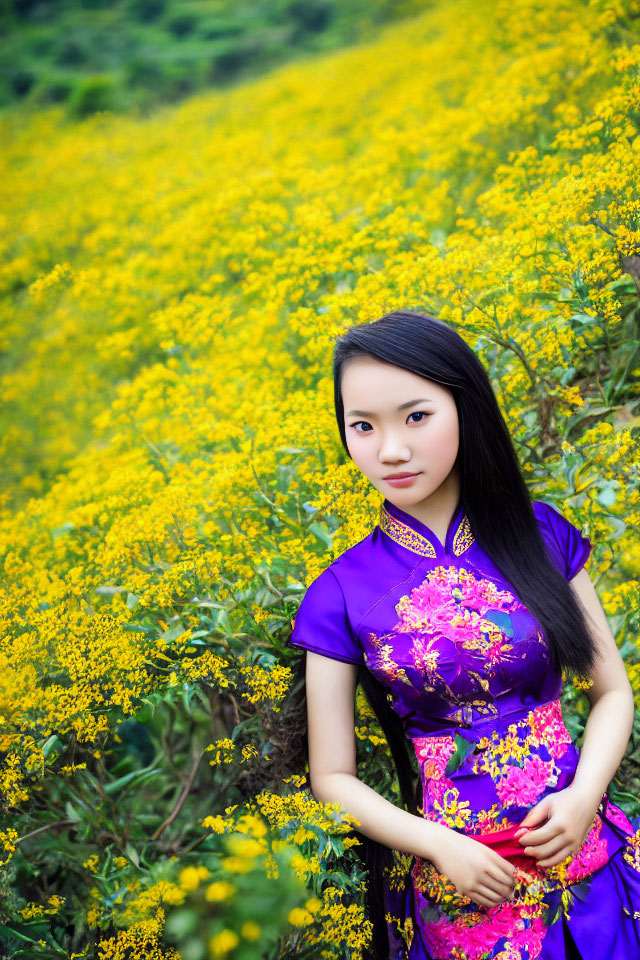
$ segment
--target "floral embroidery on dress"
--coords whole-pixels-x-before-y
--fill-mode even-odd
[[[387,687],[389,702],[407,724],[422,783],[421,817],[469,837],[497,835],[489,844],[511,860],[514,872],[514,898],[492,907],[482,907],[458,891],[450,879],[426,858],[413,857],[404,878],[414,894],[413,924],[396,928],[409,946],[417,934],[434,960],[534,960],[542,954],[546,931],[586,900],[596,873],[617,853],[640,875],[640,833],[615,805],[603,801],[578,849],[557,864],[541,868],[533,855],[525,855],[512,835],[529,810],[545,796],[570,784],[580,754],[564,722],[560,698],[561,676],[551,668],[548,646],[537,621],[504,582],[481,575],[478,569],[437,562],[426,572],[420,563],[401,590],[389,594],[388,624],[384,630],[362,630],[366,667]]]
[[[556,786],[561,771],[554,761],[561,758],[566,752],[572,741],[563,721],[560,700],[556,700],[532,710],[521,722],[509,724],[506,735],[501,737],[495,730],[490,737],[483,737],[478,741],[477,748],[480,752],[473,760],[472,771],[477,774],[487,773],[493,778],[500,803],[503,807],[528,805],[536,802],[547,788]],[[518,728],[522,728],[522,733],[518,734]]]
[[[421,766],[423,778],[427,779],[431,778],[436,779],[442,778],[449,759],[456,749],[455,739],[450,735],[432,736],[420,738],[414,738],[413,743],[417,758]]]
[[[633,826],[622,810],[608,801],[608,797],[605,793],[605,797],[607,802],[607,813],[608,819],[626,833],[633,833]]]
[[[425,818],[470,835],[498,832],[517,826],[523,818],[523,809],[536,804],[545,790],[555,788],[561,771],[557,764],[573,744],[563,720],[559,698],[528,710],[522,718],[507,725],[502,735],[496,731],[469,744],[455,770],[447,776],[447,767],[465,737],[457,733],[412,738],[423,784]],[[533,858],[527,870],[514,861],[514,899],[490,908],[482,908],[456,890],[451,881],[428,860],[416,858],[410,875],[416,891],[421,897],[419,914],[425,926],[428,944],[435,958],[462,957],[466,960],[490,956],[499,939],[507,937],[504,956],[518,958],[517,945],[527,948],[527,956],[535,957],[541,948],[545,928],[558,917],[549,906],[549,895],[559,897],[567,918],[575,898],[587,890],[593,873],[609,861],[610,854],[598,812],[579,849],[559,863],[543,869]],[[461,785],[472,774],[493,785],[497,801],[489,807],[476,810],[456,784],[456,772],[462,775]],[[640,830],[633,851],[640,861]]]
[[[590,866],[570,872],[561,863],[545,872],[541,867],[528,872],[514,865],[514,897],[491,907],[483,907],[458,892],[453,883],[428,860],[417,858],[412,869],[412,880],[419,897],[419,917],[426,925],[428,947],[436,960],[444,960],[453,957],[475,960],[491,956],[500,939],[506,938],[504,958],[519,958],[523,956],[519,951],[526,948],[528,958],[536,958],[541,950],[546,929],[554,920],[557,911],[549,906],[547,897],[555,892],[567,917],[577,895],[583,898],[589,887],[588,876],[607,860],[597,839],[600,827],[596,824],[589,833],[596,839],[588,844],[589,851],[600,851],[600,855],[592,856]],[[563,878],[555,882],[545,875],[555,869]]]
[[[518,880],[522,872],[515,868],[515,899],[505,901],[493,907],[483,907],[458,892],[453,883],[436,869],[430,861],[418,859],[412,871],[413,883],[420,897],[419,916],[423,923],[428,925],[428,946],[435,959],[461,957],[465,960],[478,960],[490,956],[500,938],[508,938],[504,958],[520,958],[519,948],[528,948],[528,957],[533,958],[539,954],[546,930],[544,918],[546,906],[541,899],[532,897]]]
[[[367,666],[389,684],[398,679],[422,693],[436,691],[462,710],[461,717],[468,721],[467,713],[473,708],[484,714],[496,713],[489,691],[489,682],[498,670],[514,659],[510,613],[524,608],[509,591],[499,589],[493,581],[476,577],[471,570],[438,564],[422,582],[397,601],[394,607],[399,619],[390,632],[381,636],[369,631],[364,655]],[[446,681],[439,670],[443,640],[449,640],[461,654],[472,654],[474,659],[465,672],[475,682],[475,699],[472,693],[461,699]],[[404,635],[410,638],[411,644],[401,664],[394,655],[396,640]],[[414,679],[406,672],[410,666]]]
[[[609,858],[607,842],[601,835],[603,823],[602,818],[596,813],[594,820],[580,848],[575,852],[553,867],[548,870],[553,877],[557,873],[564,883],[572,883],[589,875],[607,862]]]
[[[568,745],[572,743],[571,737],[564,723],[560,698],[539,706],[529,712],[525,721],[531,731],[526,740],[536,745],[544,745],[555,759],[560,759],[566,752]]]
[[[640,827],[631,835],[626,838],[626,847],[623,856],[624,860],[637,871],[640,873]]]
[[[517,806],[535,803],[548,786],[554,786],[557,782],[558,769],[552,761],[545,762],[538,755],[525,759],[523,767],[515,765],[508,766],[504,776],[500,777],[496,784],[496,790],[502,806]]]
[[[422,643],[427,642],[425,634],[430,635],[430,643],[442,638],[448,639],[465,650],[476,651],[484,657],[489,668],[508,657],[508,652],[513,648],[505,632],[488,614],[499,612],[511,613],[522,606],[509,591],[499,590],[493,581],[477,578],[472,571],[457,567],[440,565],[435,567],[426,578],[407,595],[402,597],[395,607],[400,619],[394,630],[399,633],[423,632]]]

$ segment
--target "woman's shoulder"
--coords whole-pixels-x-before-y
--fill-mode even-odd
[[[532,501],[532,507],[544,540],[552,556],[562,573],[570,580],[584,565],[589,556],[593,545],[591,541],[581,528],[567,518],[563,511],[548,501],[540,499]]]
[[[539,525],[543,529],[551,532],[555,535],[571,526],[577,529],[568,519],[564,512],[557,506],[548,500],[542,499],[534,499],[532,503],[533,510]]]
[[[362,592],[359,588],[361,577],[349,575],[357,571],[362,572],[362,564],[367,562],[367,543],[370,539],[371,533],[328,563],[307,587],[292,623],[292,633],[288,643],[335,659],[357,664],[364,663],[362,646],[353,628],[354,619],[357,619]]]

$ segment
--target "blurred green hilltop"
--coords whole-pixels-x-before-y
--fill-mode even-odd
[[[0,108],[40,109],[51,104],[67,104],[70,117],[82,117],[101,110],[149,112],[157,104],[177,101],[208,86],[224,86],[262,73],[282,63],[374,37],[379,25],[414,14],[429,5],[428,0],[56,0],[0,0]]]

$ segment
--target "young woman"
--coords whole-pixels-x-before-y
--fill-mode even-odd
[[[624,665],[585,565],[592,543],[554,507],[542,500],[531,500],[486,371],[465,341],[442,321],[416,312],[396,312],[350,330],[336,342],[334,362],[336,416],[343,445],[358,468],[384,497],[377,526],[334,561],[309,585],[294,621],[291,644],[305,649],[310,785],[317,799],[335,802],[359,819],[369,869],[368,908],[374,927],[373,957],[425,960],[566,960],[629,960],[640,957],[640,816],[633,824],[605,792],[624,755],[632,728],[634,700]],[[405,809],[393,804],[357,777],[353,692],[360,681],[389,741]],[[582,749],[578,751],[564,725],[560,701],[563,669],[593,682],[587,691],[591,706]],[[410,880],[399,894],[389,879],[393,850],[410,855]],[[389,914],[402,920],[409,935],[401,937]],[[416,795],[410,751],[421,776]]]

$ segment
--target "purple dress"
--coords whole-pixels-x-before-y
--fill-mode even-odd
[[[474,539],[460,500],[443,545],[428,527],[385,499],[378,524],[368,535],[332,562],[309,586],[295,618],[290,643],[341,661],[364,665],[389,689],[388,698],[413,746],[422,781],[422,817],[466,834],[496,835],[487,842],[515,865],[515,898],[488,909],[463,896],[428,859],[405,857],[409,867],[402,892],[387,882],[386,902],[406,930],[401,939],[396,922],[388,926],[393,958],[415,960],[561,960],[573,956],[569,930],[583,960],[635,960],[640,957],[640,816],[632,821],[605,794],[580,849],[560,863],[543,869],[533,857],[516,855],[524,846],[497,846],[544,796],[571,784],[580,755],[564,724],[561,706],[562,676],[550,668],[549,651],[540,626]],[[534,511],[552,560],[570,580],[587,561],[592,543],[551,505],[534,500]]]

